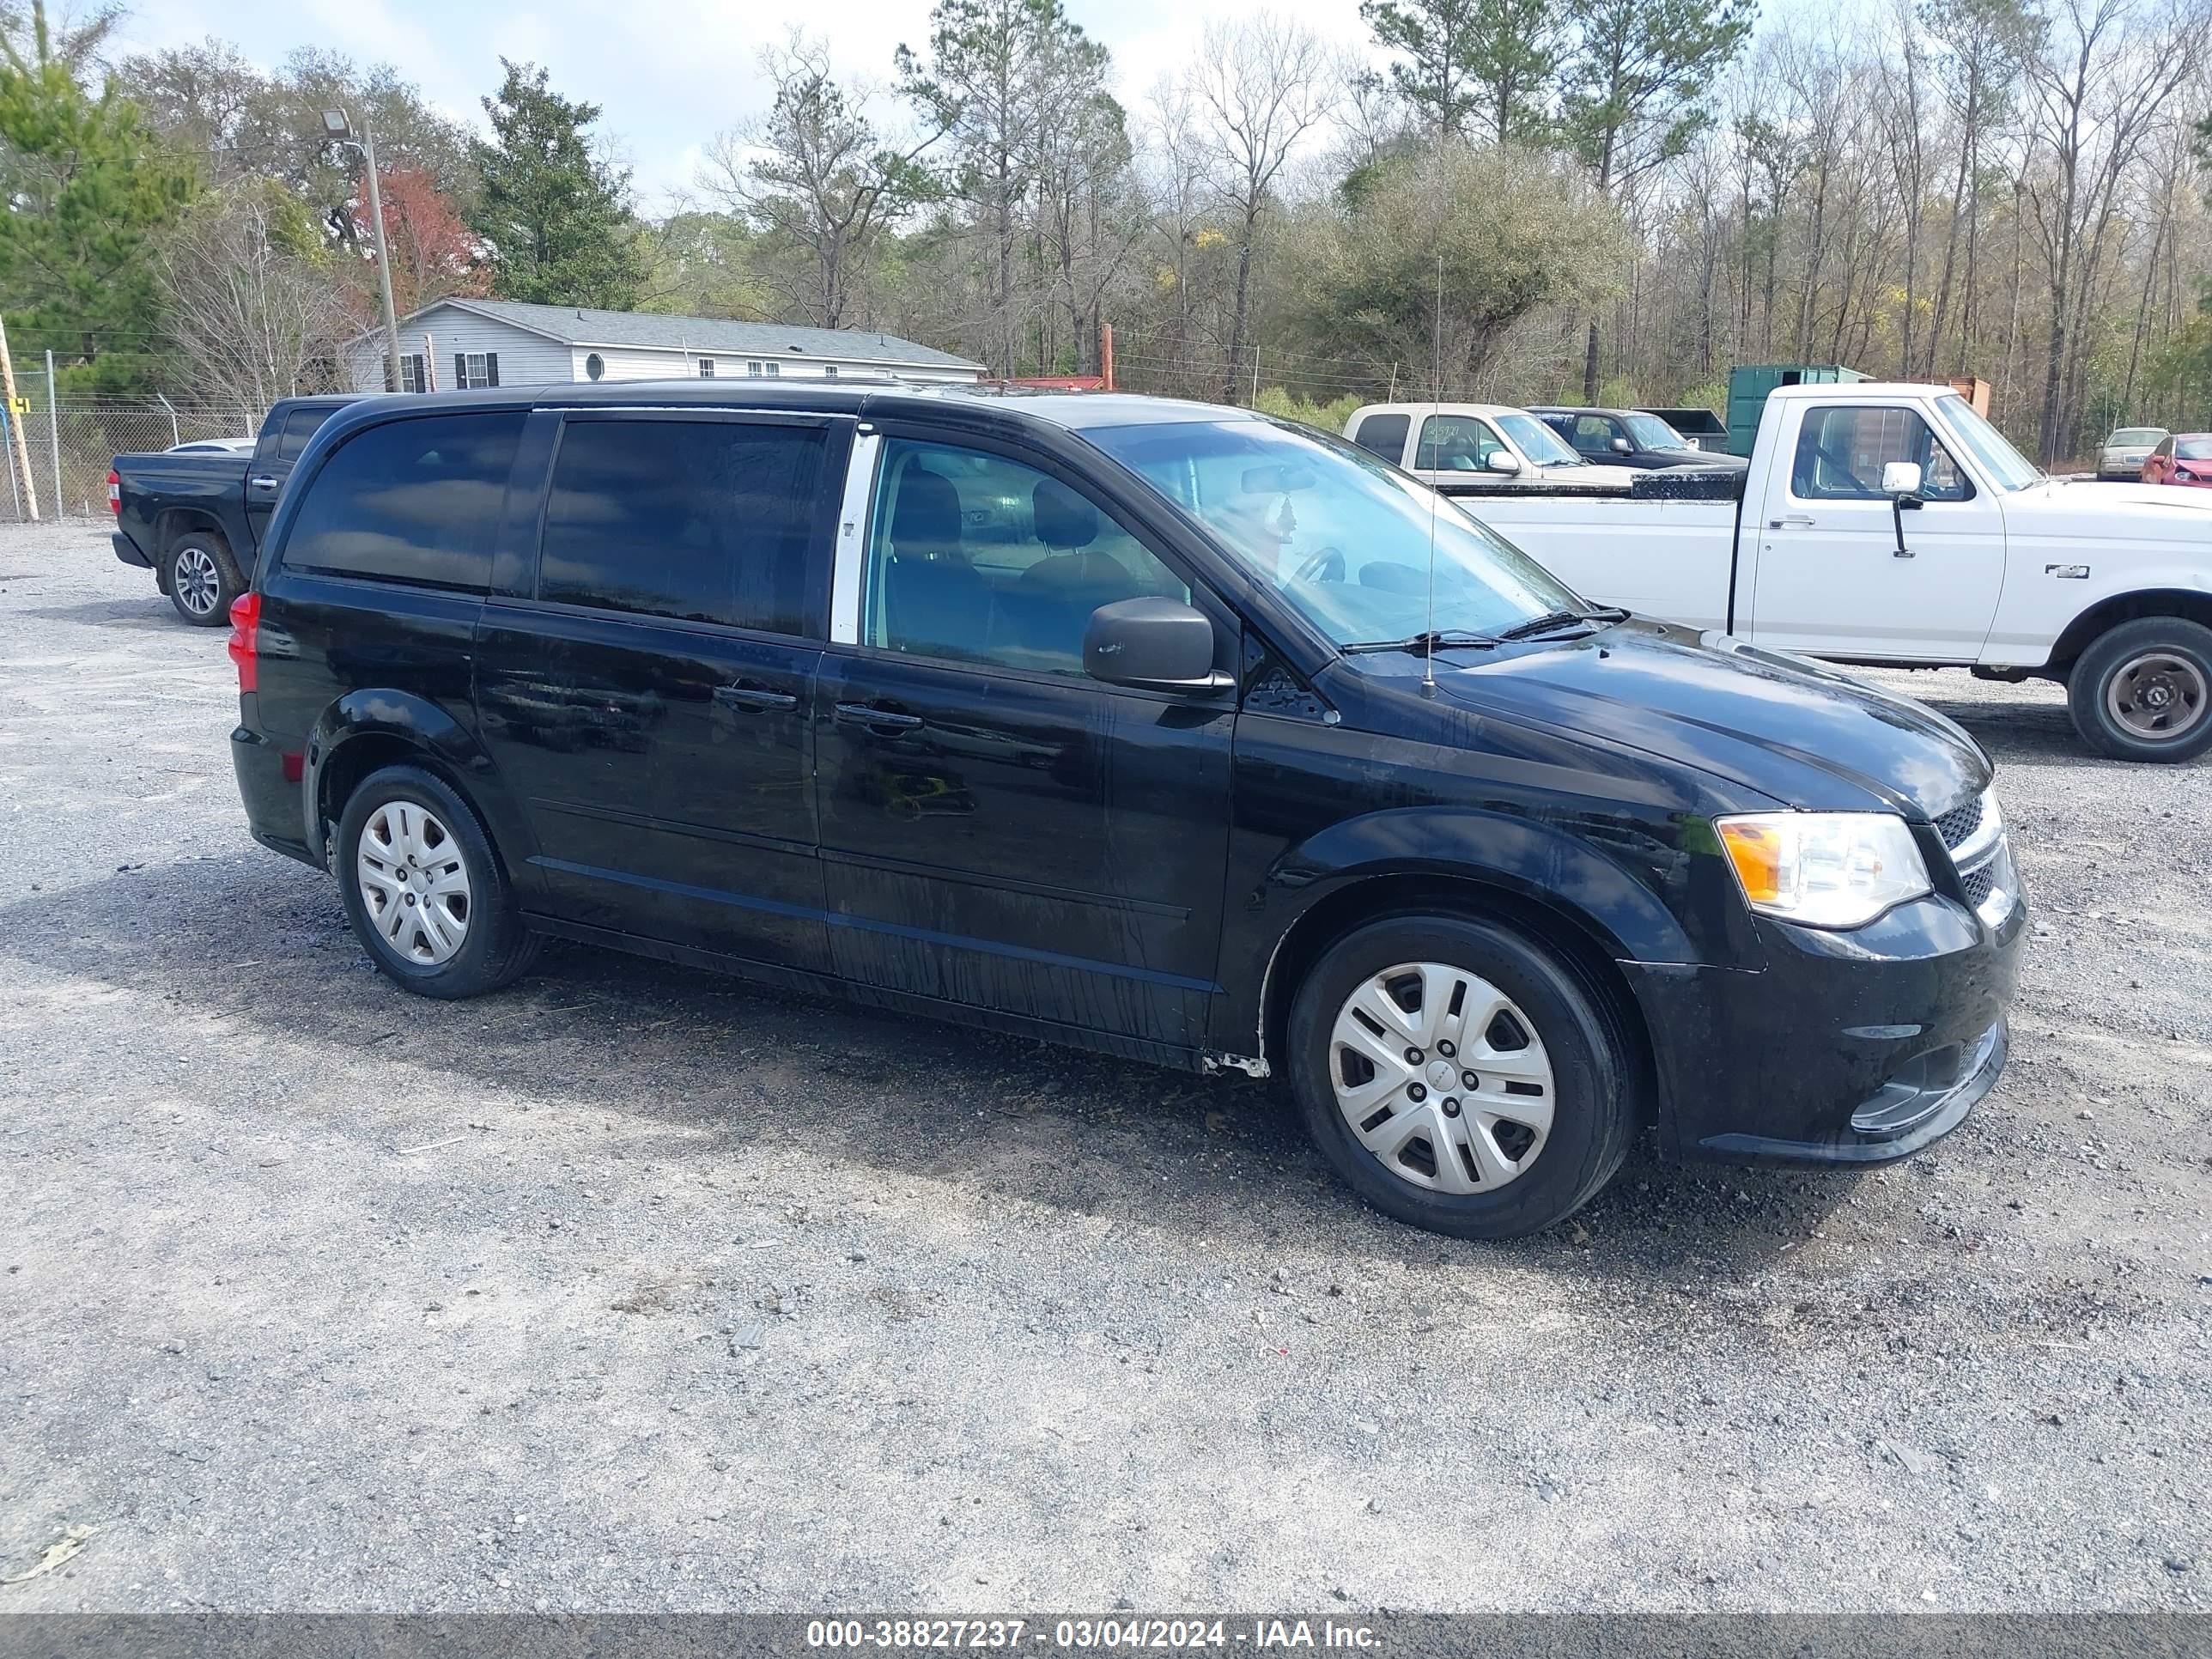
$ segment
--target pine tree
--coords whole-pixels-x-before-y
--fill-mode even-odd
[[[28,40],[15,27],[0,31],[0,184],[9,207],[0,216],[0,310],[5,310],[19,359],[51,348],[62,362],[81,369],[74,378],[100,392],[131,389],[152,378],[161,356],[160,296],[150,249],[156,234],[177,219],[193,194],[192,177],[157,147],[136,108],[109,79],[95,98],[82,84],[70,34],[53,33],[41,3],[32,10]]]
[[[602,112],[598,106],[566,99],[550,91],[544,68],[501,59],[506,77],[499,94],[482,100],[495,137],[473,148],[483,178],[483,198],[471,226],[489,246],[495,295],[516,301],[624,309],[635,304],[646,274],[629,202],[629,173],[596,159],[585,132]]]

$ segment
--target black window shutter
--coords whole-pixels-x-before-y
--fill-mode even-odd
[[[488,384],[495,388],[500,385],[498,364],[498,355],[495,352],[486,354]]]
[[[453,389],[465,389],[468,384],[466,371],[466,354],[456,353],[454,362]]]

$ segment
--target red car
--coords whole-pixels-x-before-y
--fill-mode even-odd
[[[2140,476],[2142,483],[2212,487],[2212,433],[2169,434],[2144,461]]]

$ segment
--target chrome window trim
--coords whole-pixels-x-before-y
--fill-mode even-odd
[[[855,434],[838,514],[833,554],[830,640],[832,644],[858,645],[869,521],[881,443],[880,434],[864,427]]]

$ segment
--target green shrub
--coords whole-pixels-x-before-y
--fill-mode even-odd
[[[1260,412],[1319,428],[1333,434],[1340,434],[1353,411],[1368,400],[1349,394],[1325,402],[1315,402],[1296,395],[1279,386],[1262,388],[1255,406]]]

